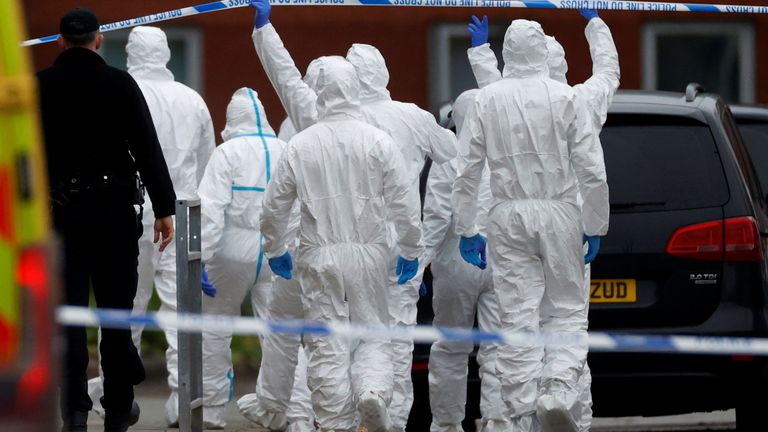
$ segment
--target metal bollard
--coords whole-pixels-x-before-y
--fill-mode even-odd
[[[202,306],[201,283],[201,220],[200,199],[196,200],[180,200],[176,202],[176,227],[177,269],[177,313],[201,313]],[[178,376],[179,430],[185,432],[201,432],[203,428],[202,383],[202,333],[178,332]]]

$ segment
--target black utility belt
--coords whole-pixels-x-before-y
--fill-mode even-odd
[[[90,178],[74,177],[57,185],[52,192],[52,199],[55,204],[65,205],[72,201],[83,200],[93,200],[128,201],[133,204],[140,205],[144,203],[144,189],[137,175],[130,177],[105,174]]]

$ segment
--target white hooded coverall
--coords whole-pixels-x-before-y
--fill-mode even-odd
[[[389,81],[389,76],[384,59],[377,49],[369,45],[355,44],[348,51],[347,58],[354,66],[360,80],[363,121],[377,127],[390,135],[405,159],[407,172],[414,196],[418,200],[419,175],[427,155],[438,163],[444,162],[456,156],[456,138],[451,132],[439,126],[432,115],[414,105],[393,101],[386,87]],[[252,36],[256,52],[292,123],[299,132],[317,121],[316,108],[312,103],[317,97],[312,80],[312,64],[308,67],[306,77],[302,80],[299,72],[272,24],[268,24],[259,29],[254,29]],[[406,341],[393,341],[392,361],[395,375],[395,388],[390,409],[394,431],[404,431],[413,400],[411,370],[413,342]],[[396,248],[394,229],[390,223],[390,285],[389,312],[391,325],[416,325],[416,304],[424,265],[416,277],[404,285],[397,285],[394,269],[399,252]]]
[[[457,234],[469,237],[477,233],[477,192],[487,158],[491,173],[491,188],[494,204],[489,216],[489,250],[502,330],[519,332],[570,332],[586,337],[587,323],[584,315],[589,293],[584,282],[583,235],[603,235],[607,232],[609,215],[608,190],[601,148],[591,126],[591,119],[571,88],[548,77],[546,39],[539,23],[515,19],[505,33],[503,53],[505,63],[503,79],[480,90],[460,138],[469,152],[461,157],[461,173],[455,182],[452,200]],[[519,427],[529,427],[533,422],[537,399],[544,395],[576,399],[576,383],[586,362],[586,338],[583,344],[569,346],[501,345],[497,354],[497,373],[502,383],[502,395],[512,421]],[[584,202],[579,206],[579,192]]]
[[[298,278],[306,299],[308,319],[325,322],[342,320],[358,324],[387,325],[387,261],[388,251],[386,218],[391,218],[398,229],[398,244],[406,260],[422,256],[423,246],[418,201],[413,199],[400,155],[390,137],[360,120],[359,87],[353,67],[341,57],[321,58],[317,89],[317,111],[319,123],[296,135],[287,148],[265,198],[261,222],[265,253],[268,258],[281,257],[287,250],[284,238],[293,202],[298,200],[301,209],[300,246],[295,258],[294,275]],[[307,336],[308,372],[313,404],[322,431],[347,431],[357,426],[352,396],[356,395],[359,402],[374,397],[386,403],[391,399],[392,373],[386,347],[389,340],[376,338],[360,341],[356,349],[357,362],[350,366],[350,342],[334,336]],[[361,421],[366,424],[366,413],[361,411]]]
[[[577,103],[585,106],[591,117],[595,134],[599,135],[605,122],[610,104],[619,85],[620,73],[618,53],[609,28],[601,18],[592,18],[585,27],[585,35],[589,45],[593,66],[593,74],[586,82],[573,86]],[[478,84],[481,88],[501,79],[495,55],[488,44],[468,49],[468,57]],[[592,419],[591,375],[588,364],[586,364],[579,380],[580,395],[571,411],[579,426],[581,432],[590,430]],[[567,84],[566,74],[568,70],[564,49],[553,37],[547,36],[548,58],[547,63],[551,79]],[[588,263],[585,267],[585,283],[589,288],[591,267]],[[584,311],[585,317],[588,313],[588,303]]]
[[[485,330],[498,329],[498,309],[493,288],[491,271],[478,269],[464,261],[458,253],[459,236],[454,233],[451,208],[451,194],[454,181],[458,174],[458,162],[455,158],[443,164],[433,164],[430,170],[427,185],[423,215],[424,233],[427,258],[431,264],[433,279],[432,286],[433,294],[434,326],[468,328],[472,327],[477,316],[479,327]],[[432,415],[431,432],[448,432],[463,431],[461,423],[465,416],[468,366],[468,357],[473,349],[473,343],[465,341],[439,341],[432,344],[429,360],[429,397]],[[500,384],[495,374],[495,344],[482,343],[477,356],[481,377],[481,396],[482,432],[507,431],[504,406],[501,396]],[[483,172],[478,201],[479,209],[478,224],[482,233],[486,234],[487,216],[492,202],[489,171],[487,166]],[[461,133],[466,114],[479,90],[473,89],[460,94],[453,105],[452,116],[456,124],[457,134]]]
[[[360,80],[362,112],[366,123],[373,125],[391,136],[404,158],[411,188],[418,193],[420,175],[427,155],[437,164],[449,161],[456,156],[456,137],[452,132],[439,126],[433,115],[413,104],[393,101],[387,88],[390,79],[384,58],[374,46],[354,43],[347,53],[346,59],[354,66]],[[389,313],[391,326],[412,326],[416,324],[418,294],[426,261],[422,259],[418,275],[404,285],[398,285],[395,270],[396,257],[401,253],[396,246],[395,226],[390,224],[390,243],[391,253],[390,262]],[[392,355],[395,383],[393,398],[390,408],[394,431],[404,432],[413,402],[413,389],[411,375],[413,344],[412,340],[392,340]]]
[[[171,54],[165,33],[157,27],[138,26],[131,31],[126,47],[128,72],[137,82],[148,105],[169,171],[177,198],[181,200],[198,199],[197,189],[208,161],[215,147],[214,129],[208,109],[204,101],[194,90],[174,80],[173,74],[167,67]],[[162,254],[153,242],[155,219],[150,199],[146,197],[143,218],[144,231],[139,241],[138,285],[133,309],[135,313],[145,313],[152,295],[153,284],[161,302],[161,311],[176,311],[176,251],[175,242],[171,242]],[[176,422],[178,414],[177,390],[178,382],[178,367],[177,336],[175,331],[166,331],[165,335],[168,343],[166,354],[169,386],[172,392],[166,410],[169,422]],[[101,392],[100,380],[90,380],[89,385],[91,397],[98,413],[98,396]],[[132,334],[135,345],[140,348],[142,326],[134,326]]]
[[[203,312],[208,314],[231,315],[239,316],[242,302],[249,293],[254,313],[259,317],[268,318],[267,306],[272,292],[272,273],[263,256],[259,228],[259,222],[263,194],[286,144],[276,138],[257,93],[248,88],[241,88],[235,92],[227,108],[227,123],[221,137],[226,141],[216,149],[208,165],[199,189],[202,215],[202,258],[211,281],[217,289],[216,297],[203,296]],[[210,427],[225,427],[225,404],[233,398],[234,382],[230,345],[232,333],[205,331],[203,335],[203,396],[205,424]],[[303,402],[310,413],[308,388],[298,394],[297,403]]]
[[[300,334],[274,333],[262,339],[262,360],[255,392],[241,397],[238,401],[239,410],[246,418],[270,430],[285,430],[289,432],[308,432],[314,430],[313,420],[314,416],[306,396],[308,392],[306,374],[307,361]],[[274,289],[268,308],[269,318],[273,321],[305,320],[300,288],[295,278],[289,281],[281,278],[273,279]],[[301,84],[312,87],[316,85],[320,65],[316,60],[310,63]],[[289,116],[282,122],[279,136],[285,136],[287,141],[297,133]],[[296,231],[298,227],[298,214],[292,222],[289,237],[289,249],[294,256]],[[294,65],[284,49],[277,54],[283,54]],[[311,90],[313,104],[316,99],[314,90]]]

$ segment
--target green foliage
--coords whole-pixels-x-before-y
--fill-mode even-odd
[[[237,368],[242,366],[254,370],[258,370],[261,360],[261,351],[259,339],[255,336],[234,335],[231,343],[233,364]],[[141,355],[144,360],[164,359],[167,343],[163,332],[155,330],[150,330],[142,332]],[[96,328],[87,328],[90,358],[94,361],[98,358],[97,343],[98,332]],[[161,301],[154,290],[148,306],[149,312],[159,310]],[[241,314],[245,316],[253,316],[250,299],[246,298],[241,308]],[[91,295],[90,306],[95,308],[96,304],[93,295]]]

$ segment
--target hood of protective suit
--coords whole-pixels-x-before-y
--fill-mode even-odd
[[[546,36],[546,40],[548,53],[547,65],[549,69],[550,78],[565,84],[567,84],[567,79],[566,75],[568,70],[568,66],[565,57],[565,52],[561,44],[552,36]]]
[[[471,89],[464,92],[457,97],[453,105],[451,116],[455,122],[457,134],[461,132],[463,123],[470,108],[474,101],[479,89]]]
[[[350,62],[339,56],[319,57],[318,62],[319,70],[316,89],[317,97],[317,111],[319,120],[329,120],[351,118],[357,119],[361,118],[360,103],[360,86],[355,69]]]
[[[518,19],[512,22],[505,33],[502,53],[505,64],[503,73],[503,77],[514,78],[527,78],[537,76],[548,76],[547,65],[548,52],[545,35],[540,24],[534,21]]]
[[[307,67],[303,80],[312,90],[317,91],[317,79],[319,75],[320,61],[320,57],[312,61]]]
[[[362,104],[392,100],[387,87],[390,78],[384,58],[378,49],[370,45],[364,44],[353,44],[347,53],[346,59],[353,65],[357,73],[361,89],[360,99]]]
[[[173,74],[166,66],[171,57],[171,54],[166,35],[161,29],[155,27],[143,26],[139,26],[134,28],[130,33],[126,47],[128,72],[135,78],[139,79],[154,80],[174,80]]]
[[[257,92],[249,88],[239,88],[234,94],[227,108],[227,121],[226,126],[221,134],[223,141],[228,141],[238,136],[245,135],[257,136],[260,135],[269,135],[274,136],[274,132],[269,123],[263,106],[258,97]]]

